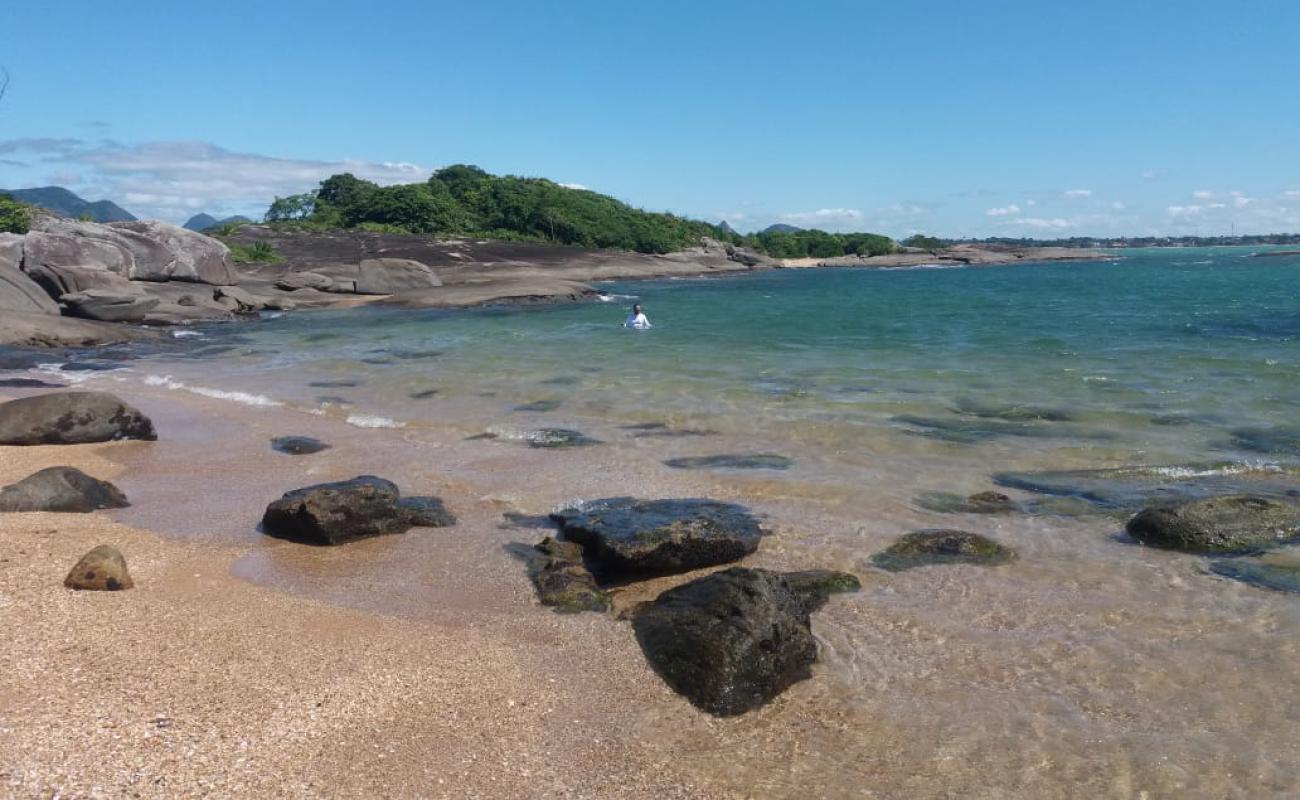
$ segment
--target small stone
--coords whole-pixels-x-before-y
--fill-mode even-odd
[[[329,448],[330,446],[313,437],[299,436],[286,436],[273,438],[270,443],[273,450],[290,455],[303,455],[317,453]]]
[[[85,554],[70,571],[65,579],[64,584],[67,588],[80,590],[115,591],[133,588],[134,584],[128,572],[124,556],[115,548],[108,545],[100,545]]]

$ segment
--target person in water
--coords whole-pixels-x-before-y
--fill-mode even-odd
[[[645,330],[653,327],[639,304],[635,304],[632,311],[627,318],[623,327],[639,330]]]

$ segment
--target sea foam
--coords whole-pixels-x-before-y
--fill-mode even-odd
[[[259,407],[278,407],[284,404],[263,395],[252,394],[245,392],[224,390],[207,387],[186,384],[169,376],[148,375],[144,380],[145,385],[162,387],[172,390],[180,390],[211,398],[226,400],[245,405]]]

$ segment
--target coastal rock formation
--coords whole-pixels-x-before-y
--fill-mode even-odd
[[[606,611],[610,604],[608,595],[599,588],[593,576],[583,564],[582,548],[577,543],[558,541],[548,537],[534,546],[535,554],[529,559],[527,567],[528,574],[536,589],[539,601],[561,613],[573,613],[583,611]]]
[[[57,315],[59,311],[57,304],[43,291],[41,287],[19,269],[21,254],[21,237],[0,233],[0,312],[19,312]]]
[[[731,568],[670,589],[635,613],[632,623],[640,646],[655,671],[675,690],[704,711],[719,716],[736,716],[764,705],[794,683],[810,677],[810,668],[817,656],[816,642],[810,631],[810,614],[822,606],[831,592],[855,589],[855,582],[841,577],[834,580],[808,578],[809,573],[796,573],[794,578],[762,569]]]
[[[911,532],[901,537],[887,549],[872,556],[871,560],[874,565],[888,571],[895,572],[923,566],[946,564],[973,564],[991,566],[1006,564],[1017,558],[1012,550],[984,536],[960,530],[934,529]]]
[[[1223,553],[1248,552],[1300,538],[1300,507],[1259,496],[1247,495],[1228,495],[1174,505],[1148,507],[1133,517],[1126,526],[1127,533],[1138,541],[1149,546],[1195,553]]]
[[[141,322],[160,304],[160,300],[134,291],[117,291],[109,289],[89,289],[84,291],[63,295],[60,299],[67,307],[71,315],[83,318],[107,322]]]
[[[0,444],[12,445],[67,444],[105,442],[120,439],[153,440],[157,438],[152,421],[138,410],[109,393],[75,391],[40,395],[12,400],[0,405]]]
[[[290,455],[302,455],[313,454],[327,449],[331,446],[312,437],[300,436],[286,436],[273,438],[270,443],[273,450]]]
[[[430,267],[417,261],[397,258],[378,258],[362,260],[358,268],[355,291],[359,294],[391,295],[401,292],[439,287],[443,284]]]
[[[134,341],[151,341],[158,338],[157,333],[121,325],[60,316],[44,313],[32,313],[7,310],[0,314],[0,345],[18,347],[88,347]]]
[[[135,267],[130,276],[134,279],[160,281],[171,280],[219,285],[230,285],[236,282],[228,247],[216,239],[156,220],[142,220],[127,222],[110,223],[111,229],[124,237],[135,258]]]
[[[582,544],[588,560],[602,576],[678,573],[735,561],[755,551],[763,534],[758,522],[744,506],[703,499],[638,500],[628,496],[593,501],[578,508],[565,509],[550,516],[560,525],[564,539]]]
[[[71,467],[51,467],[39,471],[18,482],[0,489],[0,512],[31,512],[35,511],[81,513],[88,513],[99,509],[128,507],[129,503],[122,491],[109,482],[101,481]]]
[[[64,581],[65,587],[78,590],[117,591],[133,588],[134,584],[128,572],[125,559],[117,549],[108,545],[100,545],[87,552],[69,572]]]
[[[130,250],[119,236],[112,234],[111,229],[92,223],[83,223],[42,217],[24,237],[22,268],[30,274],[42,268],[80,266],[108,271],[129,279],[135,263]]]
[[[335,545],[366,537],[404,533],[413,526],[436,527],[455,523],[436,498],[409,498],[404,502],[395,483],[373,476],[360,476],[351,480],[315,485],[289,492],[268,506],[262,521],[262,530],[269,535],[314,544]]]
[[[669,459],[662,462],[668,467],[678,469],[700,469],[759,470],[787,470],[794,464],[793,460],[784,456],[773,454],[761,454],[745,455],[726,454],[720,455],[693,457],[684,457]]]
[[[60,298],[65,295],[91,290],[110,290],[124,293],[138,290],[128,279],[117,273],[96,266],[48,264],[24,267],[27,276],[38,283],[48,294],[50,298]]]

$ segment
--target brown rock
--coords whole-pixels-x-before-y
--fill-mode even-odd
[[[70,571],[65,579],[64,584],[67,588],[80,590],[115,591],[133,588],[134,584],[129,574],[124,557],[117,549],[109,545],[100,545],[85,554]]]

